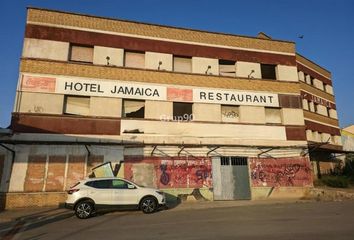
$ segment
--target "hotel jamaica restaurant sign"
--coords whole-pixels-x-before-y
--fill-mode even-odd
[[[71,78],[59,77],[61,78],[52,77],[32,76],[24,75],[22,79],[21,88],[22,91],[40,92],[51,92],[60,94],[90,96],[94,96],[122,98],[163,101],[195,102],[202,103],[209,103],[233,105],[246,105],[263,106],[278,107],[279,105],[277,94],[262,92],[236,91],[232,91],[208,88],[196,88],[185,86],[172,86],[147,84],[143,83],[121,81],[115,80],[90,80],[78,78]]]

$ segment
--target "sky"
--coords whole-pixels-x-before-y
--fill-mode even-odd
[[[339,119],[341,127],[345,127],[354,123],[354,0],[246,0],[242,1],[234,0],[180,0],[176,1],[160,0],[132,0],[126,1],[114,0],[0,0],[0,22],[1,26],[0,63],[1,76],[0,97],[0,127],[9,127],[14,101],[19,72],[19,65],[23,42],[26,16],[26,7],[30,6],[122,19],[187,28],[250,36],[255,36],[261,31],[275,39],[292,41],[296,43],[297,52],[314,61],[323,67],[331,71]],[[303,39],[298,37],[304,35]]]

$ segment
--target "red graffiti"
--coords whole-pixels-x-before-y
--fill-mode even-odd
[[[135,164],[149,164],[153,165],[154,171],[153,176],[149,177],[155,179],[155,186],[159,188],[191,188],[212,187],[211,158],[185,158],[181,157],[177,158],[146,158],[138,160],[133,161],[125,160],[125,177],[134,181],[136,177],[132,169],[133,169]]]
[[[276,159],[254,158],[250,159],[251,177],[253,186],[258,187],[264,186],[271,187],[275,187],[294,186],[299,187],[312,186],[312,177],[309,159],[305,157],[297,157],[295,158],[280,158]]]

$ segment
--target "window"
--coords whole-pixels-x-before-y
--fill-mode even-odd
[[[314,103],[314,112],[317,113],[318,113],[318,104],[316,103]]]
[[[116,179],[112,181],[112,187],[116,189],[128,189],[128,183],[122,180]]]
[[[265,117],[266,123],[281,123],[282,121],[281,116],[281,112],[280,108],[275,108],[265,107]]]
[[[182,103],[174,102],[173,105],[173,116],[174,120],[183,121],[189,121],[193,120],[192,107],[193,106],[192,103]]]
[[[64,114],[81,115],[89,115],[90,109],[90,97],[78,96],[65,96],[64,101]]]
[[[261,71],[262,79],[276,79],[276,71],[275,69],[276,65],[265,64],[261,64]]]
[[[222,105],[221,108],[221,118],[223,122],[239,122],[239,108],[238,106],[234,106]]]
[[[231,159],[231,165],[239,165],[237,166],[242,165],[247,165],[247,157],[230,157]]]
[[[235,61],[223,60],[219,60],[219,75],[224,76],[236,77],[236,63]]]
[[[145,114],[145,101],[135,100],[123,100],[123,115],[124,117],[139,118],[144,118]]]
[[[330,107],[326,107],[327,112],[327,116],[332,116],[330,114],[330,110],[331,108]]]
[[[89,63],[93,63],[93,47],[89,46],[85,46],[71,45],[70,52],[70,61],[84,62]]]
[[[192,72],[192,59],[189,57],[180,57],[174,56],[173,59],[173,71],[177,72],[190,73]]]
[[[229,157],[221,157],[221,165],[230,165]]]
[[[143,52],[137,52],[125,51],[124,56],[124,65],[125,67],[138,68],[145,68],[145,53]]]
[[[86,183],[85,185],[95,188],[102,189],[108,189],[112,188],[112,180],[99,180],[97,181],[91,181]]]

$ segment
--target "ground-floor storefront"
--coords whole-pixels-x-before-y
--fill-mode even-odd
[[[307,150],[303,147],[226,146],[174,145],[126,145],[114,142],[103,144],[82,143],[60,144],[47,142],[46,144],[27,143],[5,144],[9,149],[2,148],[0,153],[1,171],[1,200],[3,208],[57,205],[65,201],[65,191],[78,181],[90,175],[93,168],[107,162],[111,162],[113,174],[131,180],[141,185],[162,189],[171,201],[178,199],[185,200],[246,200],[288,198],[301,198],[313,184],[313,175],[309,157],[303,154]]]

